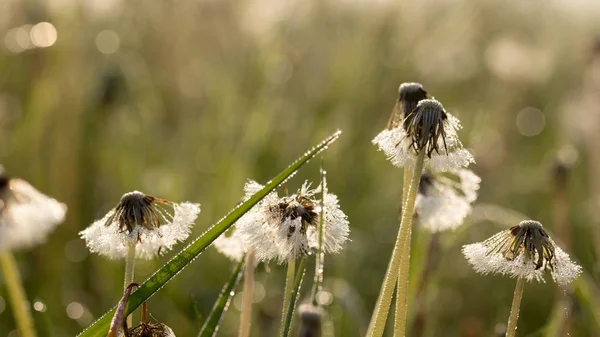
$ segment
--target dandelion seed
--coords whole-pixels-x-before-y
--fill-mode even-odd
[[[235,227],[234,228],[229,235],[225,233],[221,235],[215,240],[214,240],[213,244],[217,250],[231,260],[237,262],[241,261],[245,254],[247,250],[247,246],[245,241],[241,237],[239,233]]]
[[[80,236],[85,240],[90,251],[114,259],[126,258],[129,244],[134,244],[137,258],[151,259],[168,251],[178,242],[185,240],[189,235],[193,224],[200,210],[200,205],[188,202],[175,203],[148,195],[138,191],[124,194],[117,206],[110,211],[101,219],[96,221],[86,229],[80,232]]]
[[[442,172],[456,170],[463,168],[474,162],[473,157],[468,150],[464,149],[458,137],[457,132],[461,127],[459,120],[445,111],[441,103],[433,99],[425,99],[418,102],[417,107],[404,118],[404,125],[382,131],[371,141],[383,152],[394,165],[401,167],[414,168],[418,152],[422,149],[426,151],[427,157],[425,161],[425,168],[433,172]]]
[[[319,203],[315,196],[320,191],[320,187],[311,191],[309,183],[305,183],[297,193],[291,196],[279,197],[276,193],[272,192],[236,222],[236,228],[239,232],[240,237],[248,246],[253,247],[258,259],[262,261],[277,260],[281,263],[307,254],[311,248],[316,248],[318,244],[318,213],[323,211],[318,207]],[[348,219],[340,208],[336,195],[327,193],[325,198],[324,245],[324,252],[333,253],[338,252],[349,236]],[[246,185],[246,197],[250,196],[254,190],[263,187],[255,182],[251,181]]]
[[[534,280],[543,282],[545,272],[549,272],[555,282],[561,285],[566,285],[578,277],[581,273],[581,267],[571,261],[567,253],[555,245],[554,241],[547,234],[540,223],[536,221],[528,220],[496,234],[483,242],[463,246],[463,253],[469,262],[477,272],[484,274],[501,274],[511,277],[520,278],[530,281]]]
[[[464,220],[471,210],[471,204],[477,199],[477,193],[481,179],[469,169],[461,169],[457,171],[452,171],[442,174],[426,173],[422,174],[415,206],[415,214],[421,226],[432,232],[438,232],[455,229],[462,224]]]
[[[8,177],[0,164],[0,252],[17,249],[26,248],[44,242],[50,233],[65,219],[66,205],[41,193],[27,182],[23,180]]]

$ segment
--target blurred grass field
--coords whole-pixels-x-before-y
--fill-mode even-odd
[[[202,210],[192,235],[199,235],[239,202],[247,178],[264,183],[311,146],[339,127],[343,137],[324,154],[330,190],[338,195],[351,224],[351,241],[340,255],[326,257],[325,285],[334,300],[329,307],[336,336],[358,336],[366,330],[398,228],[397,213],[403,175],[370,142],[386,124],[401,82],[418,81],[463,122],[462,139],[478,160],[473,170],[483,178],[478,203],[519,211],[551,228],[592,280],[599,286],[600,202],[600,80],[600,6],[592,1],[489,1],[459,0],[414,2],[320,1],[129,1],[5,0],[0,3],[0,161],[11,175],[26,179],[39,189],[69,205],[67,219],[43,246],[17,254],[28,297],[41,304],[33,314],[41,336],[73,336],[119,301],[124,263],[89,254],[78,233],[116,204],[122,194],[135,189],[170,200],[201,202]],[[482,240],[506,226],[472,219],[463,229],[442,235],[442,254],[430,287],[428,336],[493,336],[497,325],[506,323],[515,280],[474,274],[459,250],[463,244]],[[181,336],[195,336],[233,265],[211,248],[148,302],[150,312]],[[253,336],[273,336],[277,330],[285,272],[281,265],[259,266],[257,305]],[[526,285],[519,324],[518,336],[541,336],[558,293],[554,282]],[[579,302],[570,318],[571,336],[600,336],[589,306]],[[556,157],[565,162],[568,174],[566,189],[566,230],[560,229],[555,178]],[[15,336],[13,319],[3,286],[0,290],[0,336]],[[417,230],[411,276],[416,279],[429,234]],[[287,185],[294,190],[306,179],[318,180],[317,160],[301,170]],[[143,281],[173,254],[138,264],[136,280]],[[238,313],[234,305],[226,316],[220,336],[237,336]],[[487,218],[484,207],[475,208],[473,218]],[[591,294],[587,300],[598,303],[600,294]]]

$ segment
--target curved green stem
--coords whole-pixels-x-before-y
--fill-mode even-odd
[[[124,281],[124,289],[127,289],[130,284],[134,281],[135,260],[136,250],[136,242],[128,242],[128,250],[126,258],[125,270]],[[127,326],[132,328],[132,316],[128,314],[127,321]]]
[[[24,289],[22,285],[20,276],[15,259],[11,252],[9,251],[0,254],[0,262],[2,267],[7,289],[16,323],[19,332],[19,336],[26,337],[35,337],[36,335],[33,321],[26,297]]]
[[[240,327],[238,337],[246,337],[250,336],[252,303],[253,297],[253,292],[255,280],[255,255],[253,249],[249,248],[246,254],[242,300],[242,307],[240,319]]]
[[[287,307],[284,307],[284,317],[280,337],[289,337],[292,324],[293,316],[298,296],[302,283],[305,272],[306,262],[306,258],[304,255],[300,260],[295,277],[295,279],[292,290],[290,288],[290,296],[289,301]]]
[[[518,316],[519,318],[520,305],[522,297],[524,286],[526,282],[524,278],[518,278],[514,292],[513,300],[507,328],[506,337],[513,337],[516,335]]]
[[[411,179],[411,183],[408,190],[408,196],[404,202],[400,227],[397,238],[388,267],[371,320],[367,334],[370,337],[374,336],[378,337],[382,336],[385,328],[385,324],[389,313],[394,288],[398,279],[398,273],[400,270],[402,280],[398,283],[399,287],[397,297],[400,297],[397,302],[398,309],[396,312],[396,332],[400,329],[404,331],[406,320],[406,298],[410,257],[410,242],[412,222],[414,207],[424,161],[425,151],[421,150],[418,155]],[[401,257],[406,256],[404,260]]]

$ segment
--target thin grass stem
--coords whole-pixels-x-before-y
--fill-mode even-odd
[[[285,313],[282,327],[280,337],[288,337],[290,334],[294,312],[295,310],[296,304],[302,283],[305,272],[306,266],[306,261],[307,259],[304,255],[300,260],[295,277],[293,287],[290,291],[290,298],[287,307],[284,308]]]
[[[285,281],[284,295],[282,307],[282,312],[280,324],[282,329],[284,325],[287,311],[293,290],[294,280],[295,277],[296,261],[295,259],[288,261],[287,266],[286,283]]]
[[[318,239],[318,243],[316,256],[315,261],[315,271],[312,291],[311,296],[311,301],[314,306],[318,306],[317,295],[320,290],[323,281],[324,263],[324,252],[322,251],[323,237],[323,227],[325,208],[324,200],[327,192],[326,189],[326,172],[324,169],[323,160],[321,160],[321,180],[322,194],[320,204],[321,202],[321,211],[319,217]]]
[[[20,274],[14,257],[12,252],[8,251],[0,254],[0,261],[7,290],[17,327],[19,331],[19,336],[24,337],[35,337],[36,335],[33,321],[21,280]]]
[[[240,327],[238,337],[246,337],[250,336],[251,321],[252,313],[252,308],[253,292],[255,280],[255,255],[253,249],[249,248],[246,254],[243,289],[242,304],[240,320]]]
[[[523,278],[518,278],[514,292],[513,300],[507,327],[506,337],[515,337],[517,328],[517,323],[519,315],[521,301],[524,287],[526,280]]]
[[[400,227],[397,238],[388,267],[386,272],[375,308],[373,313],[367,334],[370,337],[374,336],[378,337],[382,336],[385,328],[385,324],[389,313],[393,292],[397,281],[401,263],[401,258],[403,255],[410,254],[410,243],[410,238],[414,205],[424,161],[425,152],[422,148],[418,155],[416,164],[411,178],[411,182],[408,192],[408,197],[404,203],[405,206],[402,212]],[[403,280],[401,285],[405,288],[399,290],[398,294],[404,298],[396,303],[400,303],[400,311],[396,310],[396,326],[404,329],[406,318],[406,291],[408,280],[408,275],[402,274]],[[404,266],[405,272],[409,270],[408,266]],[[406,265],[409,261],[408,257],[404,262]]]

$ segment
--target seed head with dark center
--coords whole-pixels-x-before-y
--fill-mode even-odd
[[[438,142],[441,137],[444,148],[447,154],[446,135],[444,128],[444,122],[447,118],[446,112],[441,103],[433,99],[426,99],[419,102],[416,109],[407,117],[411,119],[406,131],[411,139],[411,144],[415,152],[418,153],[424,149],[429,159],[434,151],[438,154],[440,149]]]
[[[170,202],[143,193],[138,191],[128,193],[124,194],[115,209],[114,213],[106,222],[106,227],[116,220],[119,224],[119,228],[121,232],[126,232],[130,233],[136,226],[142,226],[151,230],[158,228],[163,223],[172,220],[172,215],[160,206],[169,206]]]
[[[400,84],[399,93],[397,101],[393,111],[390,123],[390,127],[395,127],[402,121],[403,125],[406,130],[411,121],[411,112],[415,110],[419,101],[427,98],[427,93],[420,83],[410,82]]]
[[[485,244],[491,248],[489,253],[500,253],[509,261],[511,261],[521,254],[525,254],[525,261],[533,261],[537,270],[544,266],[554,271],[554,267],[556,260],[555,249],[555,245],[540,223],[532,220],[526,220],[495,236],[487,240]]]
[[[291,221],[301,217],[301,227],[298,229],[301,234],[306,234],[307,227],[311,225],[317,227],[318,215],[316,211],[314,202],[310,199],[302,195],[299,195],[288,198],[283,198],[281,203],[277,205],[277,211],[280,212],[280,222],[290,217]],[[294,227],[290,227],[288,235],[288,238],[292,236],[297,229]]]
[[[421,176],[418,189],[418,193],[425,196],[429,194],[429,190],[433,185],[435,178],[432,174],[426,172],[421,175]]]

